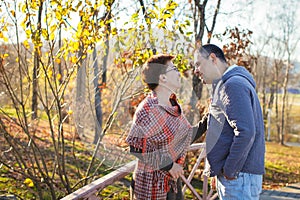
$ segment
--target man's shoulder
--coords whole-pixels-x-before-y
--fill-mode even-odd
[[[248,80],[244,77],[243,76],[235,75],[236,76],[232,76],[226,80],[223,84],[223,86],[231,88],[231,87],[236,88],[242,88],[250,86],[250,84]]]

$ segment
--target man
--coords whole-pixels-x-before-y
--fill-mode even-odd
[[[262,175],[265,173],[264,166],[265,144],[263,118],[259,100],[255,90],[256,84],[251,74],[243,67],[235,65],[228,67],[223,51],[214,44],[208,44],[201,47],[195,54],[195,62],[196,72],[205,84],[212,84],[212,98],[206,139],[207,151],[207,158],[209,166],[208,175],[212,177],[217,176],[216,185],[219,198],[223,200],[259,199],[259,195],[262,187]]]

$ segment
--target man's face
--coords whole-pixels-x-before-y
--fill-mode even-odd
[[[194,60],[195,72],[203,82],[205,84],[211,84],[216,77],[216,69],[217,67],[210,57],[211,56],[207,56],[201,55],[199,51],[195,51],[194,56]]]

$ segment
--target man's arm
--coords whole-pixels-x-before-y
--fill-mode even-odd
[[[207,127],[208,115],[210,114],[206,113],[202,118],[200,122],[197,125],[193,127],[193,131],[192,142],[193,143],[205,133],[207,129]]]
[[[255,125],[254,118],[251,101],[250,89],[244,86],[243,81],[236,82],[229,82],[225,87],[225,95],[221,98],[225,106],[225,111],[228,122],[233,129],[234,133],[233,141],[223,169],[223,175],[229,179],[233,178],[237,175],[244,165],[255,138]]]

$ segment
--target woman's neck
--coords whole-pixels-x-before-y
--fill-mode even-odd
[[[156,89],[155,88],[155,92],[156,94],[158,99],[158,103],[161,105],[165,105],[170,106],[171,104],[169,99],[172,93],[175,93],[172,90],[167,87],[159,85],[158,85]]]

